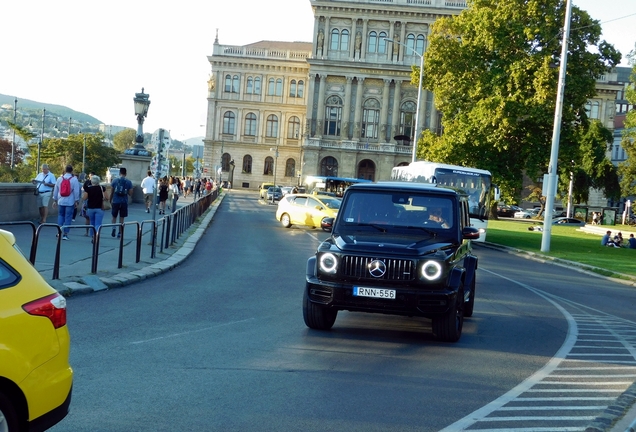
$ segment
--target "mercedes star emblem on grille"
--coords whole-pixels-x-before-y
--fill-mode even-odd
[[[373,277],[378,278],[383,277],[386,272],[386,266],[384,262],[380,260],[373,260],[368,266],[369,272]]]

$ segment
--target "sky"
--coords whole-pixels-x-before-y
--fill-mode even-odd
[[[18,98],[18,111],[21,98],[44,103],[57,104],[91,115],[107,125],[137,127],[133,101],[134,95],[144,89],[151,101],[143,132],[151,133],[160,128],[169,130],[173,139],[183,140],[204,135],[207,112],[207,81],[212,69],[207,57],[211,55],[217,28],[220,45],[242,45],[263,40],[312,42],[314,20],[309,0],[182,0],[175,2],[161,2],[146,0],[32,0],[5,2],[2,7],[2,47],[0,51],[0,93]],[[636,0],[573,0],[573,4],[589,12],[592,17],[601,21],[604,39],[615,46],[623,55],[622,67],[627,65],[625,56],[636,44]]]

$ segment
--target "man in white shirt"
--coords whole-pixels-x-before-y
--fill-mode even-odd
[[[149,170],[146,177],[142,180],[141,185],[144,195],[144,199],[146,206],[146,212],[149,213],[150,211],[150,206],[152,205],[155,194],[155,189],[156,183],[151,171]]]
[[[53,205],[58,207],[58,226],[64,227],[62,240],[69,240],[68,235],[72,221],[73,211],[78,205],[80,198],[80,191],[81,187],[77,178],[73,174],[73,167],[70,165],[66,165],[65,172],[60,178],[57,179],[54,190],[53,195],[54,200]],[[65,197],[63,193],[62,182],[65,179],[69,179],[70,183],[70,193]]]
[[[51,192],[55,186],[56,178],[54,174],[49,171],[49,166],[46,164],[42,164],[41,168],[42,172],[40,172],[32,182],[36,187],[36,192],[40,218],[39,224],[47,223],[46,222],[48,215],[48,208],[51,196]]]

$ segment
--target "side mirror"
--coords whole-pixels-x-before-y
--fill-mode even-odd
[[[331,232],[332,230],[334,219],[335,218],[323,218],[321,222],[321,229],[324,231]]]
[[[463,239],[470,240],[475,240],[479,239],[480,235],[480,233],[478,229],[473,227],[464,227],[462,231],[462,235]]]

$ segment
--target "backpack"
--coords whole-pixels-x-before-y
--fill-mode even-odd
[[[121,178],[119,179],[118,179],[116,184],[114,188],[114,193],[119,196],[125,196],[128,194],[128,190],[125,188],[126,184],[125,180],[123,182]]]
[[[71,195],[72,188],[71,185],[70,178],[62,177],[62,180],[60,186],[60,195],[63,197],[67,197]]]

